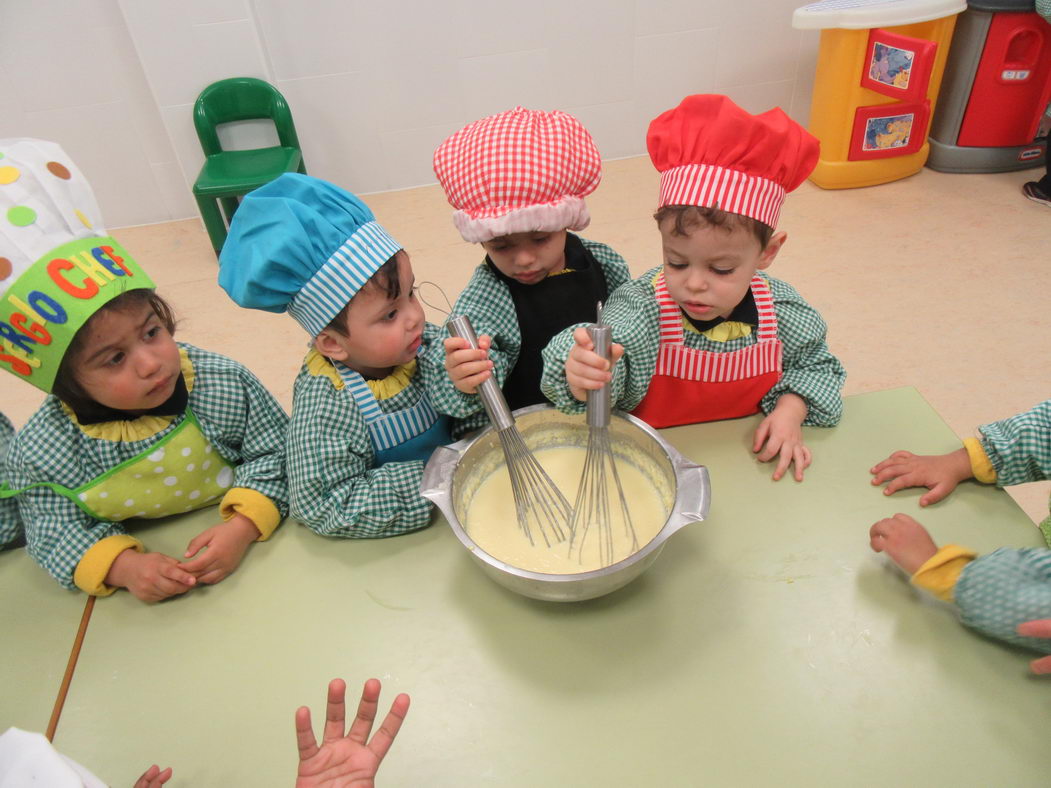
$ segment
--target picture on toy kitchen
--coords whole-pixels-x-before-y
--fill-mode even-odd
[[[931,41],[906,36],[881,29],[870,30],[864,71],[861,76],[861,86],[897,101],[856,107],[849,159],[855,160],[899,155],[919,150],[925,140],[930,112],[930,101],[925,97],[937,46]]]
[[[870,79],[898,88],[907,89],[915,55],[913,51],[875,42],[870,63],[869,73]]]
[[[871,118],[866,121],[866,126],[864,135],[863,150],[881,150],[906,146],[909,141],[915,118],[914,113],[894,115],[895,116]]]

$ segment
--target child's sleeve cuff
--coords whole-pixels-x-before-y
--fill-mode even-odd
[[[94,596],[107,596],[114,593],[115,587],[106,585],[104,581],[118,555],[127,549],[133,549],[139,552],[144,552],[144,547],[140,541],[127,534],[116,534],[105,538],[96,543],[83,555],[74,572],[74,583],[83,591]]]
[[[913,584],[929,592],[943,601],[952,602],[954,588],[964,568],[977,557],[977,553],[961,546],[949,544],[943,547],[917,570],[911,580]]]
[[[269,538],[281,521],[281,514],[275,505],[269,498],[255,490],[236,487],[227,491],[220,505],[220,512],[224,521],[230,519],[236,514],[240,514],[251,520],[260,533],[259,541],[263,541]]]
[[[964,447],[967,451],[974,477],[981,482],[991,484],[997,481],[997,473],[979,440],[972,437],[964,439]]]

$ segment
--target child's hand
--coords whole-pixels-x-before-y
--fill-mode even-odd
[[[449,337],[444,340],[445,356],[445,367],[452,382],[459,391],[469,394],[476,394],[478,386],[491,376],[494,365],[487,355],[492,339],[487,335],[478,336],[479,349],[470,348],[467,339],[460,337]]]
[[[183,569],[176,559],[160,553],[141,553],[131,549],[126,549],[119,554],[111,566],[104,581],[108,585],[126,588],[139,599],[148,602],[155,602],[184,593],[196,584],[197,578]]]
[[[870,528],[870,546],[876,552],[885,552],[904,570],[911,576],[928,560],[937,553],[938,548],[925,528],[910,516],[899,513],[890,518],[880,520]]]
[[[319,788],[323,786],[338,788],[372,787],[377,770],[399,731],[409,708],[409,695],[398,694],[379,729],[369,741],[376,714],[381,686],[379,680],[371,679],[365,683],[354,721],[344,737],[346,683],[340,679],[333,679],[328,686],[327,712],[322,744],[319,748],[312,729],[309,707],[303,706],[296,711],[295,718],[299,763],[296,788]]]
[[[949,495],[958,483],[973,476],[969,457],[965,448],[947,454],[920,456],[907,451],[898,451],[869,470],[874,476],[871,483],[876,486],[890,480],[883,492],[889,496],[898,490],[910,487],[926,487],[931,491],[921,497],[919,502],[922,507],[937,502]]]
[[[783,394],[774,409],[760,424],[755,433],[752,448],[753,452],[758,454],[757,459],[762,462],[769,462],[778,456],[778,462],[772,477],[776,481],[781,479],[791,464],[795,466],[794,477],[797,482],[803,480],[803,471],[811,464],[812,456],[810,451],[803,442],[801,426],[807,414],[807,405],[802,398],[794,394]]]
[[[614,342],[611,346],[612,363],[594,352],[594,344],[586,327],[578,327],[574,332],[575,345],[571,348],[564,366],[566,378],[572,394],[577,400],[584,401],[588,390],[597,390],[612,380],[612,366],[623,356],[624,350],[623,346]]]
[[[1016,630],[1021,636],[1040,638],[1051,638],[1051,619],[1041,619],[1022,623],[1017,626]],[[1029,662],[1032,672],[1036,674],[1051,674],[1051,656],[1046,656]]]
[[[196,557],[181,564],[182,569],[196,576],[199,582],[209,584],[218,583],[236,569],[249,545],[260,537],[260,532],[250,519],[240,514],[236,514],[229,520],[211,527],[192,539],[184,556],[186,558]],[[197,555],[203,548],[207,548],[203,554]]]
[[[149,769],[140,776],[134,785],[134,788],[158,788],[166,783],[172,775],[172,769],[169,767],[162,771],[157,765],[152,765]]]

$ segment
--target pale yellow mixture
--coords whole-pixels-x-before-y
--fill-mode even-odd
[[[548,547],[533,527],[535,545],[530,543],[517,521],[509,477],[505,466],[501,465],[480,484],[469,505],[465,525],[466,532],[484,551],[503,562],[522,569],[549,574],[573,574],[596,570],[621,560],[649,543],[667,521],[668,511],[650,480],[630,462],[618,461],[617,467],[635,534],[635,545],[620,515],[621,509],[612,478],[607,474],[609,509],[612,513],[608,532],[592,524],[586,535]],[[587,453],[583,447],[543,448],[535,452],[535,457],[563,492],[572,507]],[[607,533],[612,542],[612,559],[603,554],[600,544]]]

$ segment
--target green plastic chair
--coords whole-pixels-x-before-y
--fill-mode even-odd
[[[206,160],[195,182],[192,190],[213,247],[218,255],[226,239],[228,226],[238,206],[240,197],[287,172],[307,173],[290,110],[284,98],[276,88],[263,80],[247,77],[238,77],[215,82],[204,89],[195,102],[194,123]],[[280,146],[234,151],[223,151],[216,128],[221,124],[254,119],[271,119],[275,125]]]

